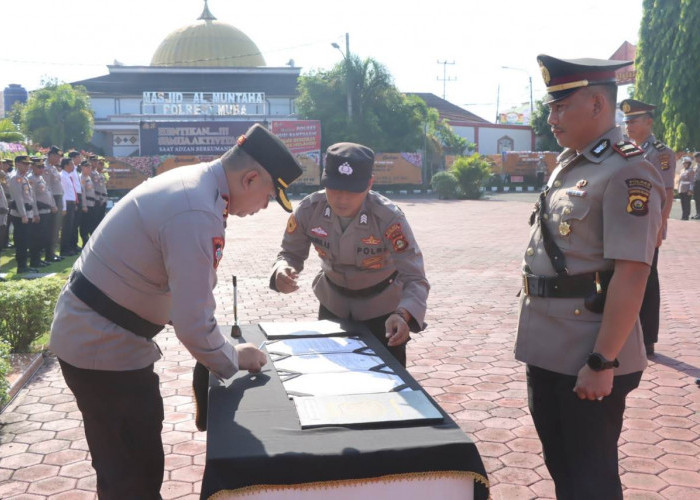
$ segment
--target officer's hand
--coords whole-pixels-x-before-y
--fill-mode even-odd
[[[394,313],[388,317],[385,323],[386,335],[388,339],[388,346],[398,346],[406,343],[409,339],[410,330],[408,325],[401,315]]]
[[[51,212],[55,214],[58,211],[57,208],[53,207],[52,209],[51,207]]]
[[[608,369],[600,371],[593,371],[588,365],[584,365],[579,371],[574,391],[580,399],[597,400],[602,400],[602,398],[609,395],[612,391],[614,371],[613,369]]]
[[[268,360],[266,354],[250,343],[243,343],[235,346],[238,356],[239,370],[247,370],[251,373],[259,373]]]
[[[664,222],[657,236],[657,240],[656,245],[657,248],[661,246],[663,242],[663,235],[665,234],[666,230],[666,222]]]
[[[23,224],[27,224],[29,222],[28,217],[24,216],[26,217],[22,217],[21,220]]]
[[[40,222],[40,216],[36,215],[38,216],[33,217],[32,221],[35,225],[36,224]]]
[[[282,293],[290,293],[296,291],[299,287],[297,282],[298,272],[288,266],[280,268],[276,273],[275,280],[275,285],[277,290]]]

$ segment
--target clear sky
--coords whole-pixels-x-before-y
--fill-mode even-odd
[[[529,100],[528,75],[532,77],[535,101],[543,95],[544,87],[535,58],[540,52],[563,58],[592,57],[607,59],[625,40],[637,44],[643,0],[353,0],[346,2],[327,0],[209,0],[209,8],[219,21],[231,24],[247,34],[259,47],[269,66],[284,66],[292,58],[303,74],[315,69],[329,69],[343,57],[330,43],[335,42],[345,51],[345,32],[350,34],[350,51],[363,58],[372,57],[386,66],[402,92],[431,92],[442,97],[444,87],[447,100],[491,121],[495,120],[497,95],[500,84],[500,111]],[[203,10],[203,0],[1,0],[0,5],[3,24],[0,46],[0,89],[17,82],[29,90],[38,88],[43,77],[52,77],[68,82],[104,75],[115,59],[126,65],[147,65],[159,44],[171,31],[193,23]]]

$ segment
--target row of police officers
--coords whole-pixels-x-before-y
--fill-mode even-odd
[[[13,159],[3,159],[0,171],[0,182],[2,186],[0,197],[0,248],[7,247],[11,225],[18,273],[35,272],[42,268],[79,252],[78,239],[79,231],[84,245],[105,214],[107,198],[106,178],[103,172],[104,159],[92,154],[84,161],[80,152],[72,151],[64,158],[60,148],[52,145],[46,158],[23,155],[17,156]],[[60,255],[56,255],[60,243]]]

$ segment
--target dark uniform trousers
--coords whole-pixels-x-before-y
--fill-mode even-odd
[[[81,212],[80,219],[81,217],[79,231],[83,246],[87,244],[90,236],[94,231],[97,225],[97,213],[98,207],[95,206],[91,207],[87,207],[87,212]]]
[[[50,234],[52,219],[52,214],[39,214],[39,223],[31,223],[29,234],[30,266],[34,267],[41,265],[41,253],[44,249],[50,240]]]
[[[73,241],[72,233],[75,222],[76,203],[73,201],[66,201],[66,213],[62,219],[62,226],[60,242],[60,249],[62,254],[66,254],[74,249],[72,241]]]
[[[659,248],[657,247],[655,251],[640,311],[640,321],[643,332],[644,344],[649,345],[658,342],[658,336],[660,317],[660,286],[657,267],[658,262]]]
[[[694,183],[694,199],[695,205],[696,217],[700,217],[700,179],[696,179]],[[696,173],[696,178],[700,173],[700,168]]]
[[[58,210],[53,219],[50,246],[50,255],[47,254],[46,259],[51,258],[60,252],[60,245],[59,235],[62,225],[62,209],[63,195],[54,195],[54,199]]]
[[[151,365],[143,369],[128,371],[108,371],[77,368],[59,359],[62,372],[68,386],[73,393],[83,417],[85,432],[92,459],[92,464],[97,474],[97,492],[100,500],[144,500],[159,499],[164,469],[164,453],[161,436],[164,414],[163,403],[159,388],[159,378]]]
[[[27,268],[27,263],[30,231],[31,219],[26,224],[22,222],[22,218],[17,216],[10,215],[10,220],[14,226],[13,238],[15,249],[16,262],[18,269]]]
[[[600,401],[580,400],[573,390],[577,377],[556,373],[527,364],[528,403],[530,411],[543,448],[545,463],[554,481],[557,500],[623,499],[618,467],[618,440],[621,432],[626,395],[640,384],[642,371],[614,377],[612,393]]]
[[[389,351],[401,364],[404,367],[406,367],[406,344],[395,346],[388,346],[388,340],[386,337],[386,330],[385,323],[391,313],[379,317],[360,321],[359,322],[365,325],[371,332]],[[329,310],[320,304],[319,308],[318,319],[336,320],[351,319],[353,318],[341,318],[335,315]]]

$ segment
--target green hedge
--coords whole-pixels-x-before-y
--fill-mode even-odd
[[[7,376],[11,367],[9,360],[10,349],[8,344],[0,339],[0,408],[2,408],[7,401],[8,397],[9,381],[8,383]]]
[[[0,319],[0,340],[8,344],[11,352],[27,352],[31,346],[33,342],[49,331],[57,298],[65,280],[59,277],[42,278],[44,279],[10,281],[0,284],[0,309],[3,313]]]

